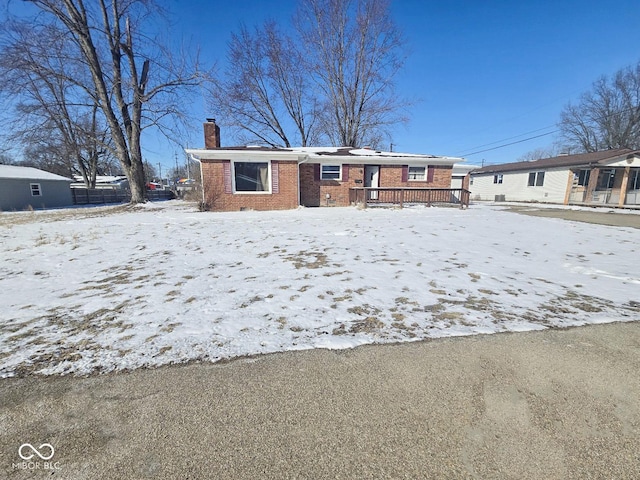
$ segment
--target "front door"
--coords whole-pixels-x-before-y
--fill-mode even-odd
[[[364,186],[368,187],[379,188],[379,166],[369,165],[365,165]],[[368,193],[367,199],[374,200],[378,199],[378,191],[372,191]]]

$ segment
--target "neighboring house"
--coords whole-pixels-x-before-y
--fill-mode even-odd
[[[617,206],[640,205],[640,152],[626,149],[604,151],[573,155],[564,155],[540,160],[488,166],[472,171],[469,189],[473,200],[540,202],[564,204]]]
[[[129,190],[129,185],[127,176],[97,175],[95,189],[122,190]],[[86,185],[81,175],[74,175],[75,182],[71,184],[71,188],[85,189]]]
[[[470,172],[479,168],[478,166],[473,165],[469,165],[457,163],[453,165],[452,172],[451,188],[454,189],[461,189],[459,188],[469,189]]]
[[[48,208],[69,206],[73,205],[70,185],[73,180],[34,168],[8,165],[0,165],[0,210],[4,211],[23,210],[31,208]]]
[[[353,189],[365,187],[439,188],[451,189],[453,163],[463,161],[457,158],[378,151],[366,148],[340,147],[272,148],[256,146],[220,148],[220,130],[213,120],[204,124],[205,134],[205,149],[186,149],[187,153],[201,163],[201,170],[204,202],[213,210],[219,211],[291,209],[300,206],[347,206],[353,201]]]

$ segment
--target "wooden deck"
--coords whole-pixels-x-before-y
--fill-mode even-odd
[[[436,204],[458,205],[462,208],[469,207],[470,191],[462,188],[455,189],[433,188],[418,188],[402,187],[390,188],[358,187],[356,188],[350,188],[350,203],[366,206],[379,205],[396,205],[402,207],[409,204],[423,204],[429,206]]]

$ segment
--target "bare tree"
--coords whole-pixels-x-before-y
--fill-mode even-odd
[[[4,130],[6,139],[12,143],[21,143],[29,148],[29,155],[36,153],[36,146],[47,152],[39,168],[69,176],[75,174],[82,176],[88,188],[94,187],[100,160],[109,154],[107,129],[100,114],[97,102],[85,86],[91,83],[85,76],[80,60],[71,52],[64,32],[50,25],[27,25],[23,22],[8,22],[4,24],[4,42],[0,55],[0,89],[6,95],[11,96],[15,114]]]
[[[214,84],[212,99],[212,108],[224,116],[223,122],[240,130],[242,139],[249,143],[260,142],[270,145],[290,147],[294,142],[306,147],[314,136],[315,102],[310,95],[310,83],[300,54],[291,38],[282,34],[274,22],[267,22],[261,27],[251,31],[243,25],[238,34],[232,34],[227,56],[228,64],[225,79]]]
[[[339,146],[378,145],[387,135],[388,127],[406,119],[400,114],[407,103],[395,94],[393,80],[403,64],[403,39],[391,18],[387,0],[302,0],[295,18],[296,29],[290,36],[284,35],[273,21],[251,31],[243,26],[238,34],[232,36],[227,57],[229,66],[224,80],[217,84],[213,94],[212,109],[222,114],[222,121],[244,132],[241,139],[288,147],[295,143],[304,146],[316,145],[323,140]]]
[[[576,105],[570,104],[563,109],[559,125],[561,134],[567,145],[576,151],[589,152],[610,149],[623,148],[640,149],[640,64],[620,70],[611,78],[604,76],[597,80],[592,86],[591,90],[583,94]]]
[[[82,85],[91,95],[109,131],[109,144],[129,180],[132,204],[145,201],[145,180],[141,146],[141,133],[145,126],[154,125],[162,127],[162,121],[180,112],[178,93],[180,87],[198,85],[198,76],[196,70],[188,67],[185,55],[182,61],[177,62],[155,37],[150,40],[144,28],[156,6],[149,0],[100,0],[88,2],[84,0],[28,0],[41,11],[37,21],[65,34],[66,45],[71,45],[72,58],[78,59],[91,81]]]
[[[304,46],[309,70],[321,91],[325,105],[322,117],[322,129],[335,145],[354,146],[380,143],[390,126],[406,119],[400,113],[408,103],[399,98],[394,90],[394,78],[403,65],[403,38],[391,17],[388,0],[302,0],[296,21]]]
[[[549,146],[537,148],[526,153],[517,159],[517,161],[531,161],[548,158],[551,158],[559,155],[563,150],[559,145],[555,143]],[[565,150],[565,152],[569,152]]]

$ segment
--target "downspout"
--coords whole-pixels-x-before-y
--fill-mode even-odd
[[[202,164],[199,158],[192,154],[189,154],[190,159],[199,163],[200,165],[200,175],[202,194],[202,204],[203,206],[205,202],[204,189],[203,173]]]

